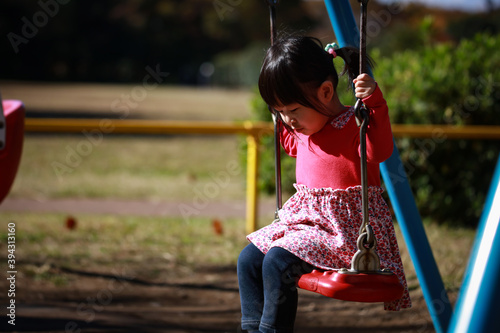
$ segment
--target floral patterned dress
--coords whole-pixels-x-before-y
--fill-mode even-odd
[[[359,170],[359,156],[356,151],[355,159],[345,154],[336,154],[326,149],[320,150],[322,140],[303,137],[292,138],[283,137],[282,142],[287,153],[298,158],[302,155],[307,155],[308,160],[313,160],[302,174],[297,170],[297,184],[293,184],[297,191],[284,205],[279,212],[279,220],[247,236],[247,239],[265,254],[273,247],[280,247],[292,253],[306,262],[320,269],[329,269],[350,268],[352,258],[357,249],[357,239],[362,221],[361,186],[338,183],[338,178],[347,178],[347,184],[354,182],[349,178],[338,174],[332,176],[331,180],[312,176],[316,164],[329,163],[331,170],[336,170],[334,164],[325,160],[330,156],[339,164],[344,164],[340,170]],[[405,290],[402,298],[385,304],[385,310],[396,310],[412,307],[390,211],[382,195],[383,190],[380,186],[380,178],[376,179],[379,164],[371,160],[369,167],[372,171],[369,177],[369,219],[377,241],[377,253],[380,258],[382,269],[387,268],[397,275]],[[355,122],[353,108],[351,108],[333,120],[319,134],[329,138],[336,135],[347,138],[346,146],[350,146],[349,137],[356,141],[355,136],[345,132],[358,131]],[[378,107],[380,100],[369,99],[364,103],[371,109],[370,102],[375,105],[371,112],[370,125],[373,118],[382,118],[374,110],[382,114],[387,111]],[[373,137],[381,139],[376,130],[384,126],[375,121],[372,127]],[[333,183],[338,187],[321,186],[318,182]],[[297,160],[297,169],[305,164]],[[392,146],[392,132],[390,136]],[[327,142],[339,142],[335,140]]]

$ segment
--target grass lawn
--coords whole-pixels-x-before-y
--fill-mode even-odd
[[[14,198],[18,197],[42,199],[57,198],[112,198],[149,200],[190,199],[193,195],[193,188],[200,188],[224,175],[223,189],[218,195],[217,200],[234,199],[245,199],[245,175],[239,161],[238,149],[239,141],[236,136],[182,136],[162,137],[114,136],[104,137],[98,145],[91,145],[84,135],[28,135],[25,140],[21,165],[9,197]],[[83,142],[90,148],[83,154],[77,153]]]
[[[238,136],[130,136],[106,134],[96,138],[83,133],[71,135],[44,135],[27,133],[21,164],[16,180],[9,196],[13,198],[17,197],[42,199],[55,198],[119,198],[149,200],[187,199],[193,197],[193,188],[204,186],[222,173],[230,172],[230,178],[217,199],[245,199],[244,172],[239,166]],[[0,82],[4,99],[22,99],[30,117],[85,115],[89,117],[115,117],[128,119],[137,118],[186,120],[237,121],[248,119],[251,91],[216,89],[199,89],[186,87],[160,86],[150,91],[140,100],[127,104],[120,100],[135,90],[135,85],[51,84]],[[124,110],[127,105],[126,114],[116,113],[114,109]],[[51,97],[57,92],[58,98]]]
[[[188,220],[171,218],[81,214],[75,217],[77,226],[73,229],[67,228],[67,214],[0,213],[2,221],[14,222],[16,226],[16,254],[21,272],[29,277],[48,280],[58,284],[62,282],[50,273],[50,267],[59,267],[71,269],[80,269],[84,266],[87,271],[107,271],[110,267],[125,266],[136,272],[143,271],[145,276],[154,279],[156,271],[173,269],[188,273],[201,266],[231,265],[235,263],[240,250],[246,243],[242,220],[226,219],[220,222],[222,230],[216,229],[213,221],[207,218],[195,218]],[[0,239],[4,240],[7,236],[7,229],[0,231]]]

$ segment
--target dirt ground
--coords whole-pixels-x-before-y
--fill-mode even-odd
[[[15,326],[8,324],[9,318],[4,316],[0,323],[0,332],[142,332],[146,333],[167,332],[183,333],[208,332],[241,332],[239,325],[240,314],[238,288],[235,267],[206,267],[193,270],[181,269],[177,272],[169,271],[153,271],[155,266],[144,263],[144,267],[127,267],[125,263],[114,268],[84,267],[77,269],[54,267],[49,268],[51,274],[64,276],[67,282],[62,286],[55,286],[53,282],[37,281],[18,274],[16,284],[16,309]],[[298,316],[296,322],[296,333],[327,332],[435,332],[424,301],[418,290],[413,293],[413,309],[396,312],[385,312],[381,304],[358,303],[338,301],[300,289]],[[0,288],[6,291],[7,285],[2,278]],[[157,279],[150,278],[158,275]]]
[[[3,315],[0,321],[0,332],[108,333],[125,332],[153,333],[168,332],[177,333],[218,332],[239,333],[240,307],[236,270],[235,266],[223,267],[165,267],[154,261],[141,263],[121,261],[109,263],[104,265],[97,263],[76,268],[61,267],[33,262],[28,258],[23,258],[18,264],[18,273],[16,277],[15,316],[15,326],[8,324],[10,318]],[[383,304],[345,302],[328,298],[311,292],[300,290],[299,304],[295,333],[350,332],[384,333],[389,332],[435,332],[422,292],[418,289],[410,291],[413,303],[412,309],[395,312],[383,311]],[[44,207],[47,211],[58,212],[61,206],[97,213],[103,213],[102,203],[91,200],[75,202],[54,200],[51,204],[45,202]],[[2,205],[2,210],[21,211],[29,207],[36,211],[36,205],[27,199],[7,199]],[[141,211],[154,211],[153,207],[144,203],[132,205],[128,202],[128,213],[137,214]],[[38,278],[24,274],[37,266],[45,278]],[[0,305],[4,309],[7,304],[6,291],[0,294]],[[4,277],[0,281],[0,290],[9,290],[8,281]],[[106,201],[106,210],[124,203]],[[226,212],[241,215],[244,205]],[[220,212],[222,207],[208,207]],[[455,299],[456,295],[450,294],[450,299]]]

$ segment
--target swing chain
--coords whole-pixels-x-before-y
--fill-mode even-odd
[[[359,135],[360,137],[360,164],[362,199],[362,223],[359,231],[359,235],[361,235],[369,224],[369,211],[368,192],[367,169],[367,160],[366,137],[366,133],[369,122],[369,112],[364,106],[361,100],[359,98],[355,105],[355,112],[356,120],[361,122],[359,123],[360,131]],[[369,235],[370,239],[368,240],[371,244],[372,240],[371,239],[372,235]]]
[[[369,203],[368,196],[367,163],[366,133],[369,122],[369,112],[361,99],[357,99],[354,110],[357,124],[360,129],[360,156],[362,199],[362,221],[357,242],[357,251],[352,258],[350,270],[344,268],[339,271],[340,273],[355,274],[362,272],[368,272],[382,274],[392,274],[385,270],[380,270],[380,259],[376,251],[376,239],[372,228],[369,222]],[[366,17],[368,0],[358,0],[361,5],[360,53],[360,73],[366,73]]]
[[[278,114],[273,111],[269,105],[268,106],[269,110],[273,116],[274,130],[274,140],[275,162],[275,176],[276,198],[276,204],[275,219],[272,223],[279,221],[279,211],[282,207],[282,196],[281,173],[281,156],[280,133],[280,125],[281,119]],[[275,6],[278,4],[279,0],[266,0],[269,8],[270,26],[270,40],[272,46],[276,39],[276,10]]]
[[[355,115],[357,124],[360,129],[360,158],[361,176],[362,198],[362,224],[359,231],[359,235],[363,234],[369,224],[368,193],[367,168],[366,136],[366,133],[369,121],[369,112],[361,99],[358,98],[355,105]],[[367,14],[367,6],[368,0],[358,0],[361,6],[360,31],[360,42],[359,69],[360,73],[366,73],[366,36]],[[369,242],[372,243],[372,233],[369,236]]]
[[[279,211],[282,207],[282,197],[281,174],[281,156],[280,133],[280,125],[281,117],[273,111],[272,115],[274,126],[274,132],[275,138],[274,136],[275,152],[275,175],[276,197],[276,205],[275,218],[273,222],[277,222],[280,220],[279,215]],[[269,107],[270,111],[272,109]]]
[[[273,45],[276,38],[276,28],[275,24],[276,16],[276,7],[274,7],[278,4],[279,0],[267,0],[268,5],[269,9],[270,23],[270,37],[271,45]]]

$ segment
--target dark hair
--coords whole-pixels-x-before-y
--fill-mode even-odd
[[[332,60],[333,56],[325,51],[320,40],[313,37],[299,36],[297,37],[286,37],[278,40],[267,51],[260,73],[258,86],[261,96],[269,106],[284,105],[296,103],[312,108],[328,116],[329,114],[316,99],[316,95],[310,93],[315,89],[319,88],[322,83],[328,79],[332,81],[335,91],[338,84],[338,75]],[[359,49],[348,47],[336,49],[336,54],[344,60],[345,65],[341,75],[347,72],[350,82],[359,74]]]

